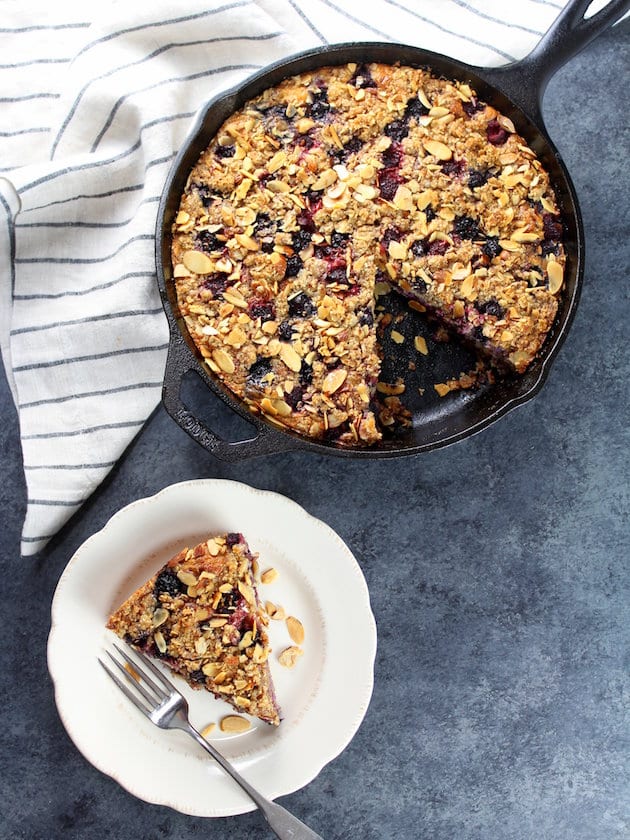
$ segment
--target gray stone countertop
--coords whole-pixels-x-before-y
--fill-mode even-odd
[[[629,648],[629,365],[628,294],[629,240],[628,54],[630,23],[626,22],[600,38],[555,75],[543,105],[548,129],[572,175],[583,212],[587,249],[585,281],[577,318],[540,395],[476,436],[430,454],[391,460],[360,461],[300,453],[272,456],[229,466],[204,453],[159,407],[106,482],[41,556],[20,560],[18,545],[26,501],[17,420],[4,377],[0,386],[2,553],[2,610],[0,736],[0,839],[5,840],[106,840],[210,837],[222,840],[271,837],[257,813],[206,821],[140,801],[91,766],[73,746],[57,714],[46,659],[51,600],[59,577],[76,548],[123,506],[178,481],[200,477],[228,478],[287,495],[336,530],[355,554],[367,580],[379,632],[374,692],[365,720],[346,750],[303,789],[281,800],[325,838],[461,840],[619,840],[630,837]]]

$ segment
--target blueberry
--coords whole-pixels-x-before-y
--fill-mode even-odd
[[[212,204],[214,200],[221,197],[213,193],[207,185],[199,183],[195,183],[191,185],[197,193],[202,204],[207,208]]]
[[[296,410],[299,403],[302,399],[303,395],[303,389],[300,385],[296,385],[291,392],[285,394],[284,398],[286,402],[290,405],[293,410]]]
[[[454,232],[462,239],[476,240],[485,238],[478,225],[478,221],[469,216],[459,216],[455,218],[453,226]]]
[[[403,235],[399,228],[394,226],[387,229],[383,234],[381,244],[387,252],[389,245],[392,241],[399,241]]]
[[[422,257],[426,255],[428,251],[428,246],[426,240],[418,239],[413,242],[410,249],[414,257],[418,258]]]
[[[226,543],[228,547],[232,547],[237,544],[241,542],[241,533],[231,532],[226,535]]]
[[[479,101],[476,97],[472,97],[469,102],[463,102],[462,105],[463,109],[468,116],[471,117],[477,112],[482,111],[485,107],[485,103]]]
[[[373,78],[369,68],[366,64],[362,64],[357,67],[350,81],[356,88],[376,88],[377,86]]]
[[[362,325],[372,326],[374,322],[374,317],[372,309],[369,307],[364,308],[359,315],[359,324]]]
[[[249,302],[248,309],[249,313],[252,318],[261,318],[262,323],[263,322],[274,320],[275,316],[275,308],[272,302],[263,300],[258,298],[254,298]]]
[[[261,251],[264,253],[273,253],[275,244],[273,240],[264,240],[261,245]]]
[[[347,284],[346,266],[337,266],[329,271],[325,279],[327,283],[332,284]]]
[[[199,669],[190,673],[190,679],[195,683],[204,684],[206,680],[206,676],[201,669]]]
[[[196,244],[204,251],[209,253],[223,250],[224,244],[217,238],[216,234],[206,230],[202,230],[196,234],[195,239]]]
[[[424,209],[424,211],[427,222],[431,222],[432,220],[436,218],[436,212],[430,204],[429,206]]]
[[[297,275],[303,266],[303,262],[301,258],[296,254],[287,257],[286,262],[285,277],[289,278]]]
[[[292,245],[293,249],[296,253],[308,247],[311,241],[312,236],[312,232],[304,228],[292,233]]]
[[[286,341],[288,342],[292,340],[293,331],[293,327],[289,321],[286,320],[281,322],[278,328],[278,336],[281,341]]]
[[[488,236],[482,247],[482,251],[486,256],[492,260],[500,254],[503,249],[499,242],[499,237]]]
[[[362,148],[363,144],[359,137],[353,136],[344,145],[342,149],[335,149],[333,155],[337,163],[343,163],[347,161],[351,154],[355,154]]]
[[[412,281],[412,287],[417,291],[422,293],[426,291],[428,287],[426,281],[420,277],[413,277],[411,283]]]
[[[172,568],[165,568],[157,576],[154,589],[156,598],[161,594],[167,594],[174,598],[179,594],[186,591],[187,587],[181,582]]]
[[[399,142],[407,136],[409,131],[409,126],[405,119],[398,119],[392,121],[384,127],[384,133],[393,140]]]
[[[509,135],[508,131],[501,126],[496,118],[492,118],[488,123],[486,127],[486,135],[489,143],[496,146],[504,145],[507,140]]]
[[[216,272],[206,276],[203,282],[203,288],[211,292],[214,298],[226,290],[228,283],[227,274],[218,272]]]
[[[348,241],[350,235],[346,233],[342,233],[335,231],[331,235],[331,243],[332,247],[337,248],[345,248]]]
[[[472,189],[480,187],[486,184],[490,176],[490,170],[476,170],[471,168],[469,171],[468,186]]]
[[[276,222],[271,219],[268,213],[262,212],[257,214],[254,224],[253,230],[254,236],[261,237],[274,236],[276,232]]]
[[[506,312],[496,299],[490,298],[489,300],[482,302],[477,302],[474,307],[482,314],[494,316],[498,319],[502,319]]]
[[[225,146],[219,145],[215,146],[215,154],[218,158],[222,159],[226,158],[230,158],[234,156],[236,149],[234,144]]]
[[[216,609],[216,613],[227,613],[235,610],[242,598],[241,593],[235,589],[230,590],[230,591],[223,593],[221,598],[218,603]]]
[[[447,175],[455,179],[462,177],[466,169],[465,161],[452,159],[453,160],[446,161],[441,164],[442,171]]]
[[[263,381],[272,371],[272,364],[270,359],[265,357],[258,357],[254,363],[250,367],[247,376],[248,382],[252,385],[259,387],[263,387]]]
[[[316,308],[309,296],[304,292],[299,292],[298,294],[288,300],[288,307],[289,315],[293,317],[311,317],[317,312]]]
[[[322,88],[312,94],[313,101],[308,110],[309,115],[314,119],[320,120],[326,117],[331,109],[331,107],[328,101],[327,88]]]
[[[405,119],[416,118],[416,119],[429,113],[429,109],[425,107],[417,97],[413,97],[408,100],[405,111]]]
[[[559,217],[549,213],[543,213],[543,229],[544,239],[550,241],[554,240],[557,241],[562,238],[563,230]]]
[[[312,382],[313,376],[313,371],[311,366],[304,360],[302,360],[301,367],[299,373],[299,378],[301,386],[304,388],[308,387]]]

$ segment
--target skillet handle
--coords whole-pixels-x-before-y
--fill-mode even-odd
[[[630,8],[630,0],[610,0],[600,11],[588,18],[583,17],[591,4],[591,0],[570,0],[534,49],[521,60],[499,67],[485,70],[484,74],[490,83],[501,89],[535,121],[542,125],[541,106],[544,93],[550,79],[560,67],[577,54],[593,40],[620,19]]]
[[[168,352],[162,392],[162,400],[166,410],[179,426],[210,453],[221,460],[233,463],[249,458],[301,448],[299,442],[289,435],[255,422],[252,415],[252,425],[258,433],[252,438],[233,442],[224,440],[198,419],[184,404],[181,397],[181,386],[184,375],[190,371],[198,372],[198,367],[181,335],[172,335]]]

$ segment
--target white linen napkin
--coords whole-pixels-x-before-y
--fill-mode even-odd
[[[22,555],[36,554],[102,481],[159,401],[168,335],[155,281],[153,237],[157,205],[167,173],[197,111],[206,100],[273,61],[308,47],[353,40],[377,40],[409,43],[479,65],[492,66],[522,57],[536,44],[565,3],[548,0],[367,0],[191,0],[178,4],[161,0],[105,3],[96,10],[87,3],[4,0],[0,36],[0,341],[7,376],[18,411],[28,497],[22,540]]]

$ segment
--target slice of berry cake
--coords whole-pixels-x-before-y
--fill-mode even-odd
[[[341,445],[370,444],[381,438],[373,400],[381,362],[376,336],[374,288],[385,280],[405,296],[427,308],[464,339],[517,373],[524,372],[539,352],[556,315],[565,262],[559,211],[547,172],[508,118],[480,100],[467,84],[434,77],[426,69],[379,64],[321,68],[290,78],[267,90],[229,117],[190,173],[173,227],[172,262],[179,308],[192,337],[209,367],[239,398],[273,422],[314,438],[333,440]]]
[[[247,713],[277,726],[281,720],[267,660],[271,651],[266,630],[268,619],[259,604],[254,581],[253,557],[243,536],[238,533],[213,537],[191,549],[183,549],[120,606],[108,619],[107,627],[131,644],[161,661],[196,689],[204,688],[231,704],[239,713]]]

